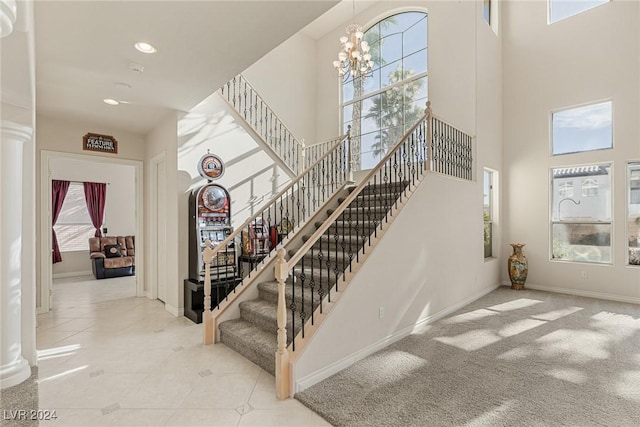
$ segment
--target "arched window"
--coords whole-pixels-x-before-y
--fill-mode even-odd
[[[369,43],[374,67],[371,75],[361,79],[348,77],[342,84],[342,116],[344,132],[350,124],[352,132],[352,149],[356,156],[356,168],[367,169],[374,167],[392,145],[393,147],[424,113],[426,107],[428,83],[427,50],[427,14],[423,12],[405,12],[388,17],[369,28],[365,33],[364,38]]]

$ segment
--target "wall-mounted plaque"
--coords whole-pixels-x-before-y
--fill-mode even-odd
[[[224,173],[224,164],[221,159],[217,156],[212,154],[207,153],[200,160],[198,164],[198,170],[201,176],[209,180],[219,179]]]
[[[108,135],[104,135],[92,133],[87,133],[83,138],[83,150],[92,151],[104,152],[113,154],[117,154],[118,150],[118,143],[116,139],[112,136]]]

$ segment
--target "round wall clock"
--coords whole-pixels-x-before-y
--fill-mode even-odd
[[[218,156],[208,153],[199,160],[198,166],[198,170],[200,175],[205,178],[212,180],[220,178],[224,173],[224,164]]]

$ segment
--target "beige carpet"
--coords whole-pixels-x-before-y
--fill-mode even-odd
[[[386,349],[367,357],[354,365],[297,395],[298,399],[336,426],[640,426],[640,306],[536,291],[515,291],[503,286],[450,316],[424,328]]]

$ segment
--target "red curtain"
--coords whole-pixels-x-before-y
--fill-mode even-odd
[[[104,216],[104,212],[106,197],[106,183],[100,183],[84,182],[84,191],[87,208],[94,227],[96,228],[95,237],[101,237],[102,235],[101,228]]]
[[[58,244],[56,233],[53,227],[56,223],[69,187],[70,183],[69,181],[56,180],[52,180],[52,237],[53,259],[54,264],[62,261],[62,259]]]

